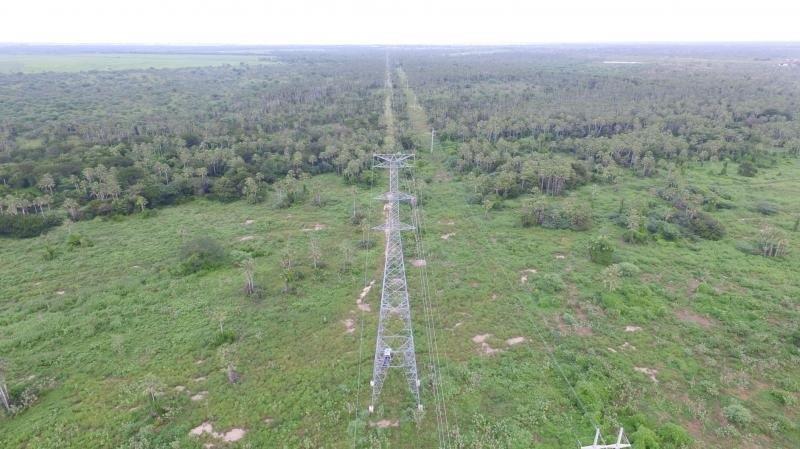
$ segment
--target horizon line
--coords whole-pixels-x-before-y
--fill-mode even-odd
[[[609,45],[705,45],[709,44],[730,45],[777,44],[795,44],[800,45],[800,40],[675,40],[644,40],[640,41],[632,40],[621,40],[619,41],[556,41],[509,42],[487,43],[483,42],[439,43],[299,43],[233,43],[189,42],[185,43],[173,42],[26,42],[0,41],[0,46],[76,46],[147,46],[170,47],[190,46],[203,47],[344,47],[485,47],[499,47],[508,46],[512,47],[533,46]]]

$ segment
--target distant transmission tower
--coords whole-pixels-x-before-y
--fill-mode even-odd
[[[406,379],[419,409],[422,409],[419,393],[420,384],[415,356],[415,350],[404,260],[401,231],[413,230],[413,226],[400,222],[400,202],[413,200],[412,196],[398,190],[398,173],[400,168],[408,167],[407,162],[413,155],[399,154],[377,154],[373,156],[379,161],[374,167],[389,168],[389,191],[379,197],[385,203],[384,208],[386,219],[384,224],[375,228],[386,233],[385,261],[377,338],[372,379],[370,383],[372,387],[372,398],[368,411],[373,412],[383,386],[389,368],[401,368],[405,373]]]

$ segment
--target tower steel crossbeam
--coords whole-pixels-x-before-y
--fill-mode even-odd
[[[372,379],[370,383],[372,388],[372,395],[369,411],[372,412],[379,398],[388,371],[393,368],[403,369],[406,380],[419,409],[422,408],[419,392],[420,383],[416,363],[410,306],[404,260],[401,232],[415,228],[400,221],[400,204],[404,201],[414,201],[413,196],[399,191],[399,170],[408,166],[408,161],[413,155],[399,154],[379,154],[373,155],[377,161],[374,167],[389,168],[389,191],[379,197],[384,203],[385,223],[374,228],[385,233],[386,239],[384,272],[383,276],[379,320]]]

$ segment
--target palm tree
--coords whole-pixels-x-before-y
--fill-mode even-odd
[[[73,221],[77,220],[78,217],[79,205],[77,201],[71,198],[68,198],[64,201],[63,206],[64,208],[70,216]]]

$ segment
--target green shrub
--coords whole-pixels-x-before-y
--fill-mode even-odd
[[[52,214],[19,214],[15,215],[7,214],[2,214],[0,217],[0,236],[5,236],[17,238],[28,238],[38,236],[52,228],[61,224],[62,220],[59,216]]]
[[[47,261],[54,260],[58,255],[58,251],[56,247],[49,245],[45,245],[44,249],[43,260]]]
[[[626,262],[622,262],[617,264],[616,264],[619,268],[621,275],[625,277],[632,277],[638,275],[641,271],[639,267],[632,263]]]
[[[553,273],[547,273],[537,277],[535,284],[537,288],[545,292],[552,293],[558,292],[564,290],[566,287],[560,275]]]
[[[769,202],[763,201],[756,204],[756,211],[764,215],[774,215],[779,213],[780,209],[778,205]]]
[[[223,264],[226,258],[226,254],[224,249],[219,242],[207,237],[201,237],[190,240],[183,245],[180,252],[180,261],[181,271],[186,274],[197,272],[202,270],[215,268]]]
[[[740,404],[733,404],[728,406],[723,409],[723,413],[726,419],[733,424],[739,426],[744,426],[750,424],[752,421],[752,413],[745,407]]]
[[[645,232],[634,230],[629,229],[624,232],[622,238],[626,243],[641,244],[647,242],[651,237]]]
[[[689,230],[696,236],[709,240],[719,240],[725,236],[725,229],[721,222],[720,222],[710,215],[705,213],[697,212],[689,221]]]
[[[637,449],[659,449],[660,447],[659,439],[656,433],[650,429],[644,426],[640,426],[631,436],[631,441]]]
[[[749,177],[753,177],[757,174],[758,170],[752,162],[748,161],[744,161],[738,166],[737,173],[742,176]]]
[[[66,244],[70,247],[73,248],[88,247],[93,247],[93,242],[79,233],[72,233],[67,236]]]
[[[687,449],[693,444],[693,440],[687,431],[680,426],[673,423],[667,423],[659,429],[658,434],[662,441],[664,443],[671,449]]]
[[[603,265],[607,265],[611,264],[613,257],[614,249],[609,239],[605,236],[598,236],[590,241],[588,248],[590,259],[594,262]]]
[[[366,250],[373,248],[376,244],[375,240],[373,239],[366,239],[362,240],[358,240],[357,247],[361,249]]]
[[[577,231],[589,230],[592,224],[592,218],[590,206],[583,204],[569,204],[565,207],[555,204],[548,203],[542,200],[538,200],[531,202],[527,202],[522,206],[521,213],[521,223],[523,227],[529,227],[537,225],[549,229],[571,229]]]
[[[670,241],[674,240],[680,237],[681,231],[679,227],[671,223],[666,222],[662,222],[660,228],[660,233],[663,238]]]
[[[210,340],[208,344],[210,348],[216,348],[225,344],[230,344],[235,342],[237,338],[235,332],[229,330],[225,330],[221,332],[216,332]]]

